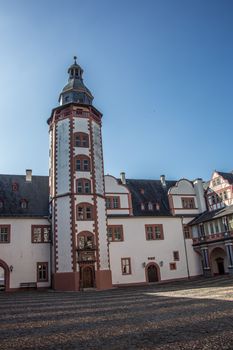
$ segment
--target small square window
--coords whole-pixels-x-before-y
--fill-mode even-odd
[[[170,266],[170,270],[176,270],[176,263],[171,263],[169,264]]]

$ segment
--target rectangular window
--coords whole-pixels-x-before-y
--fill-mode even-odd
[[[46,225],[32,225],[31,229],[32,235],[32,243],[48,243],[51,241],[50,232],[50,226]]]
[[[115,242],[118,241],[123,241],[123,226],[121,225],[109,225],[107,228],[107,230],[108,240],[111,241]]]
[[[192,238],[190,227],[187,225],[183,225],[183,231],[185,239],[189,239]]]
[[[38,262],[37,265],[37,282],[47,282],[48,280],[48,262]]]
[[[10,225],[0,225],[0,243],[10,243]]]
[[[214,224],[215,228],[215,232],[218,233],[220,232],[219,228],[218,221],[215,221]]]
[[[176,270],[176,263],[171,263],[169,264],[170,266],[170,270]]]
[[[212,222],[210,222],[209,226],[210,224],[210,233],[213,234],[214,234],[214,226]]]
[[[153,225],[145,225],[146,237],[147,240],[162,240],[164,239],[163,230],[163,225],[159,224],[155,224]]]
[[[122,275],[127,275],[131,274],[131,263],[130,258],[122,258],[121,261]]]
[[[106,197],[106,208],[109,209],[116,209],[120,208],[120,197],[118,196],[110,196]]]
[[[173,260],[175,261],[179,261],[180,260],[179,257],[179,251],[173,251]]]
[[[195,202],[193,197],[183,197],[182,199],[181,197],[182,203],[182,207],[185,209],[194,209],[195,207]]]

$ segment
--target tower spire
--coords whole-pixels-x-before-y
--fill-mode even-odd
[[[69,76],[68,81],[68,82],[63,89],[60,95],[59,99],[60,105],[63,105],[71,102],[89,105],[93,105],[92,104],[93,97],[89,89],[84,85],[82,76],[83,74],[83,70],[79,64],[77,62],[77,56],[73,56],[74,62],[69,68],[68,71]]]

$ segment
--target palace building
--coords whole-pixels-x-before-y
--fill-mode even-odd
[[[92,288],[103,290],[118,286],[143,284],[189,278],[202,275],[206,276],[233,272],[233,174],[215,171],[210,182],[206,183],[199,179],[192,181],[187,179],[167,180],[163,174],[158,180],[128,179],[125,173],[121,173],[119,178],[109,175],[104,176],[102,138],[102,113],[93,106],[93,95],[83,83],[83,70],[74,58],[74,63],[68,69],[68,80],[59,97],[59,105],[52,110],[48,123],[50,141],[49,160],[49,176],[34,176],[31,170],[26,170],[26,175],[0,175],[0,289],[7,291],[31,288],[53,288],[57,290],[77,291]]]

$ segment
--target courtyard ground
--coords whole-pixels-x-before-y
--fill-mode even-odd
[[[107,350],[138,349],[233,349],[233,278],[228,276],[165,284],[155,284],[143,287],[132,287],[100,292],[67,292],[39,291],[10,293],[0,293],[0,350],[27,349],[79,349],[103,349]]]

